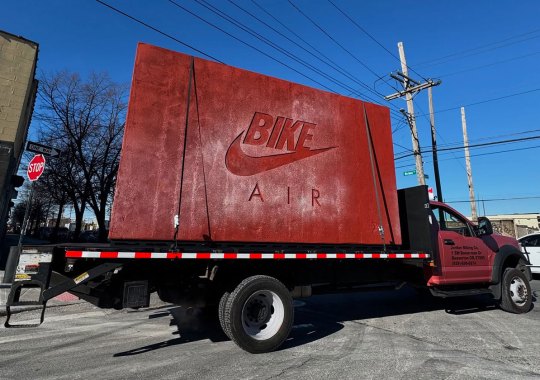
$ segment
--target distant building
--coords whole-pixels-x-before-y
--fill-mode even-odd
[[[71,223],[72,222],[70,218],[61,218],[60,220],[59,227],[69,227]],[[56,225],[57,220],[56,218],[52,218],[47,220],[47,227],[54,228]]]
[[[489,215],[487,216],[492,223],[495,232],[500,234],[517,238],[540,230],[540,213],[527,213],[525,214],[509,214]]]
[[[15,197],[14,187],[17,186],[15,175],[21,160],[32,114],[37,90],[37,81],[35,75],[38,52],[38,44],[18,36],[0,30],[0,240],[3,240],[6,230],[6,222],[11,200]]]

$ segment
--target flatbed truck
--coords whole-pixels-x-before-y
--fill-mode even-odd
[[[396,190],[389,112],[386,108],[143,44],[137,53],[109,235],[110,244],[64,244],[49,246],[23,246],[13,263],[13,285],[8,299],[6,327],[11,327],[11,309],[26,303],[19,298],[26,287],[38,288],[40,298],[32,303],[42,307],[42,323],[47,301],[66,291],[102,308],[147,308],[151,292],[156,292],[163,301],[181,305],[214,307],[224,333],[242,349],[255,354],[276,350],[290,334],[294,319],[293,299],[322,293],[402,286],[405,282],[429,290],[433,296],[445,298],[489,293],[504,310],[518,314],[530,311],[532,299],[529,264],[515,239],[494,234],[490,221],[481,216],[475,224],[446,204],[429,200],[426,185]]]

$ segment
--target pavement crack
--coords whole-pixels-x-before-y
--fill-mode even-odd
[[[299,369],[303,367],[308,363],[314,359],[312,358],[307,358],[300,363],[289,366],[283,369],[278,373],[268,378],[267,379],[267,380],[276,379],[280,378],[283,375],[290,371],[290,370]]]

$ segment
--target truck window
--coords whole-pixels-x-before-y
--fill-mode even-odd
[[[449,210],[446,210],[442,208],[434,207],[433,209],[433,213],[439,223],[440,230],[451,231],[461,234],[461,235],[470,237],[474,236],[472,233],[468,223],[460,217],[454,213]]]

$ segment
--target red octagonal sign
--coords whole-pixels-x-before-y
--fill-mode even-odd
[[[38,154],[33,157],[28,166],[27,173],[28,179],[31,181],[35,181],[39,179],[39,178],[42,174],[44,170],[45,164],[45,159],[43,155],[39,154]]]

